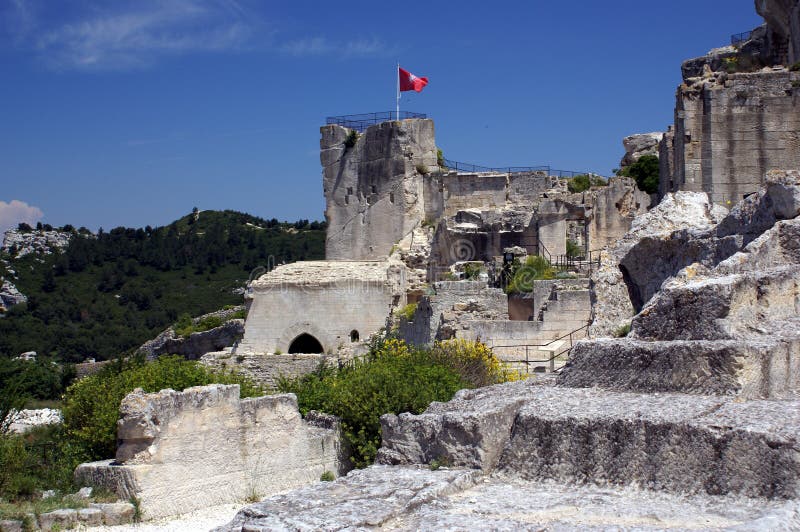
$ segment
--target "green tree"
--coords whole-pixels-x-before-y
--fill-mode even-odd
[[[631,165],[623,169],[620,173],[625,176],[632,177],[636,182],[639,188],[648,194],[652,194],[658,192],[659,180],[659,158],[655,155],[644,155]]]

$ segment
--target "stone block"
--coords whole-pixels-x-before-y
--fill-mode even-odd
[[[79,522],[87,526],[99,526],[103,524],[103,514],[102,510],[98,508],[91,507],[77,510],[77,518]]]
[[[117,502],[113,503],[94,503],[89,507],[101,511],[103,523],[107,526],[112,526],[126,524],[133,522],[136,510],[133,504],[125,502]]]
[[[0,532],[23,532],[23,522],[16,520],[0,520]]]
[[[38,524],[42,531],[63,530],[73,528],[77,525],[77,511],[73,509],[60,509],[38,515]]]

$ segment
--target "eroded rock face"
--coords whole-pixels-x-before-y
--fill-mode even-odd
[[[59,251],[67,247],[73,233],[57,231],[40,231],[38,230],[23,232],[13,229],[5,232],[2,249],[5,252],[9,253],[16,258],[19,258],[32,253],[49,254],[55,251]]]
[[[229,319],[232,315],[245,309],[244,305],[235,308],[213,312],[193,319],[195,324],[206,318],[217,317],[228,320],[219,326],[202,332],[193,332],[187,337],[178,336],[172,327],[168,328],[153,339],[146,342],[139,348],[139,352],[144,353],[148,360],[152,360],[164,354],[178,354],[189,360],[197,360],[207,353],[219,351],[226,347],[231,346],[244,335],[244,319]]]
[[[593,295],[593,321],[590,329],[592,336],[607,336],[629,321],[647,298],[657,291],[664,279],[676,273],[684,266],[695,261],[700,249],[686,249],[685,242],[694,234],[713,228],[727,213],[727,209],[710,203],[707,195],[700,193],[678,192],[667,196],[654,208],[633,220],[630,230],[614,245],[602,253],[600,267],[591,274],[591,284]]]
[[[301,419],[295,395],[291,394],[239,399],[239,385],[208,385],[177,392],[167,389],[150,395],[137,388],[122,401],[118,425],[118,446],[116,460],[83,464],[75,471],[77,479],[87,485],[105,486],[124,498],[137,497],[146,519],[183,513],[199,508],[242,500],[247,497],[268,495],[315,482],[325,470],[339,475],[347,471],[346,451],[341,444],[337,419],[323,414],[309,414],[305,420]]]
[[[651,132],[631,135],[624,138],[623,143],[625,150],[625,154],[620,162],[621,169],[631,165],[644,155],[658,155],[659,144],[664,134],[660,132]]]
[[[7,308],[7,309],[15,305],[27,302],[27,297],[18,290],[14,284],[5,279],[0,287],[0,306]]]

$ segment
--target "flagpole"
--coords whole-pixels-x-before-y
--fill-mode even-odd
[[[399,60],[397,63],[397,67],[395,71],[396,79],[397,83],[396,104],[396,120],[400,120],[399,116],[400,108],[400,94],[399,65]]]

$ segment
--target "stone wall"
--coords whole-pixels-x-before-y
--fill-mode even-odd
[[[291,394],[239,399],[239,385],[209,385],[176,392],[171,389],[148,395],[139,388],[122,400],[118,425],[118,447],[116,460],[82,464],[76,471],[76,478],[85,485],[97,485],[109,488],[125,499],[137,497],[144,519],[180,514],[210,506],[241,501],[250,497],[261,497],[318,481],[323,472],[330,471],[337,475],[345,473],[346,458],[340,443],[338,422],[333,417],[316,414],[301,420],[295,396]]]
[[[207,353],[200,358],[200,363],[217,370],[227,371],[232,370],[246,375],[269,389],[275,389],[280,377],[291,378],[299,377],[313,372],[323,363],[336,367],[341,359],[337,356],[322,354],[261,354],[241,352],[233,353],[229,350]]]
[[[261,354],[280,352],[291,353],[293,341],[303,334],[310,335],[321,344],[321,352],[333,352],[344,346],[366,339],[384,325],[393,307],[404,303],[404,266],[386,261],[308,261],[281,266],[251,283],[252,297],[245,326],[244,337],[236,352]]]
[[[501,289],[488,288],[485,282],[471,281],[442,281],[433,284],[434,294],[425,296],[419,302],[412,322],[400,322],[400,335],[409,343],[422,346],[431,344],[435,341],[456,337],[466,321],[471,319],[508,320],[508,299]]]
[[[370,127],[361,135],[352,147],[347,147],[345,143],[351,130],[335,125],[321,127],[320,158],[323,168],[323,186],[326,202],[326,217],[328,224],[326,247],[326,258],[330,260],[360,260],[385,258],[390,254],[392,247],[425,218],[425,209],[421,169],[435,170],[437,161],[433,121],[416,119],[384,122]]]
[[[662,175],[662,192],[682,190],[707,192],[714,203],[730,206],[758,189],[767,171],[779,168],[800,168],[800,86],[800,72],[778,71],[733,74],[717,73],[709,77],[688,79],[678,90],[675,119],[673,175]]]

